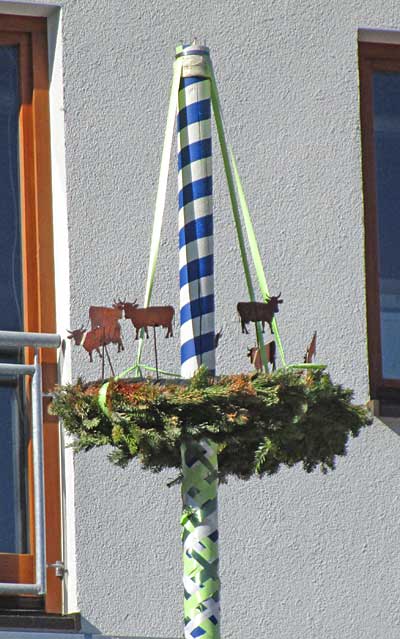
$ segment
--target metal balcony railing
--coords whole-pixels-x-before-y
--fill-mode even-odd
[[[38,353],[38,348],[58,348],[61,343],[61,337],[56,334],[35,333],[0,331],[0,348],[15,348],[32,347],[34,351],[34,361],[32,365],[0,363],[0,377],[19,376],[28,375],[32,377],[31,393],[32,397],[32,443],[33,465],[34,514],[35,536],[35,583],[30,584],[24,583],[0,583],[0,594],[19,594],[42,595],[46,593],[46,553],[45,530],[45,504],[44,481],[43,448],[42,376]]]

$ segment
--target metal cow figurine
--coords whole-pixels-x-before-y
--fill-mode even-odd
[[[147,338],[148,336],[148,326],[167,328],[166,338],[173,336],[172,324],[175,312],[173,306],[156,306],[144,308],[139,308],[137,303],[135,303],[123,302],[125,317],[126,319],[130,319],[136,330],[135,340],[139,338],[139,330],[144,329]]]
[[[92,354],[95,350],[102,359],[102,355],[99,348],[106,346],[111,343],[118,345],[118,352],[124,349],[121,338],[121,328],[119,322],[105,326],[97,327],[88,331],[82,326],[81,328],[70,331],[68,329],[68,339],[73,339],[76,345],[80,345],[88,352],[90,361],[93,362]]]
[[[281,292],[277,296],[273,296],[266,303],[256,302],[239,302],[237,305],[237,310],[241,321],[242,333],[249,334],[246,325],[250,322],[261,322],[262,326],[262,333],[265,329],[265,323],[268,323],[272,334],[272,322],[275,313],[279,312],[279,306],[284,300],[279,299]]]
[[[248,349],[247,355],[257,371],[262,371],[263,366],[262,363],[260,349],[256,346]],[[275,340],[265,344],[265,350],[268,363],[269,363],[274,371],[276,368],[276,347]]]
[[[94,329],[97,327],[101,326],[105,327],[109,324],[115,324],[118,320],[122,319],[123,313],[123,302],[119,300],[117,303],[114,299],[113,307],[94,306],[90,306],[89,311],[89,317],[91,324],[91,328]]]

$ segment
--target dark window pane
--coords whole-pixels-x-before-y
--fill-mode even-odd
[[[19,180],[18,161],[18,118],[20,102],[19,98],[18,75],[18,48],[2,46],[0,50],[0,217],[1,221],[0,250],[0,330],[22,330],[23,326],[22,313],[22,280],[20,226]]]
[[[384,379],[400,379],[400,373],[400,73],[388,72],[375,72],[373,80],[374,100],[374,128],[376,171],[379,248],[379,272],[381,323],[382,360],[383,375]]]
[[[11,384],[7,386],[0,385],[0,552],[26,552],[26,525],[25,521],[26,503],[25,469],[26,465],[25,452],[24,416],[23,395],[19,386]]]
[[[19,188],[18,121],[20,103],[18,76],[18,47],[0,46],[0,219],[1,223],[0,242],[0,330],[23,330],[21,233]],[[22,380],[14,379],[0,384],[0,552],[26,552],[26,434],[23,385]],[[0,361],[22,362],[22,353],[14,350],[0,352]]]

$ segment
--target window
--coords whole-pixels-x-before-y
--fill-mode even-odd
[[[47,25],[45,19],[0,15],[0,216],[1,220],[0,249],[0,329],[55,333],[55,311],[51,193],[47,55]],[[29,385],[12,378],[0,381],[0,582],[34,583],[34,540],[32,473],[29,414]],[[44,406],[44,457],[46,484],[47,563],[62,559],[61,552],[59,469],[59,438],[57,422],[48,416]],[[45,598],[31,598],[29,606],[52,612],[61,612],[61,582],[51,567],[47,573],[48,591]],[[45,392],[56,380],[56,353],[44,349],[41,356]],[[29,348],[24,352],[0,350],[0,361],[33,361]],[[0,596],[0,608],[21,607],[21,599]]]
[[[359,42],[361,112],[364,190],[365,233],[368,340],[371,396],[375,399],[400,399],[400,46],[395,44],[382,44]]]

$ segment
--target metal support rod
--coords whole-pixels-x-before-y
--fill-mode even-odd
[[[0,348],[17,347],[23,347],[27,346],[39,348],[58,348],[61,344],[61,337],[57,334],[35,333],[8,331],[0,331]]]
[[[35,368],[33,365],[13,364],[4,363],[0,363],[0,376],[4,376],[29,375],[33,376],[35,372]]]
[[[107,357],[108,362],[112,376],[115,377],[115,373],[111,360],[108,350],[106,345],[104,343],[104,350]],[[103,353],[103,363],[104,361],[104,351]],[[103,376],[104,378],[104,373]]]
[[[40,585],[36,584],[12,583],[0,583],[0,595],[38,595],[42,594]]]
[[[156,376],[157,380],[159,379],[158,360],[157,344],[156,337],[156,328],[157,327],[153,326],[153,334],[154,342],[155,360]]]
[[[102,346],[101,361],[102,365],[101,372],[101,377],[103,381],[105,377],[105,349],[104,338],[103,341]]]

